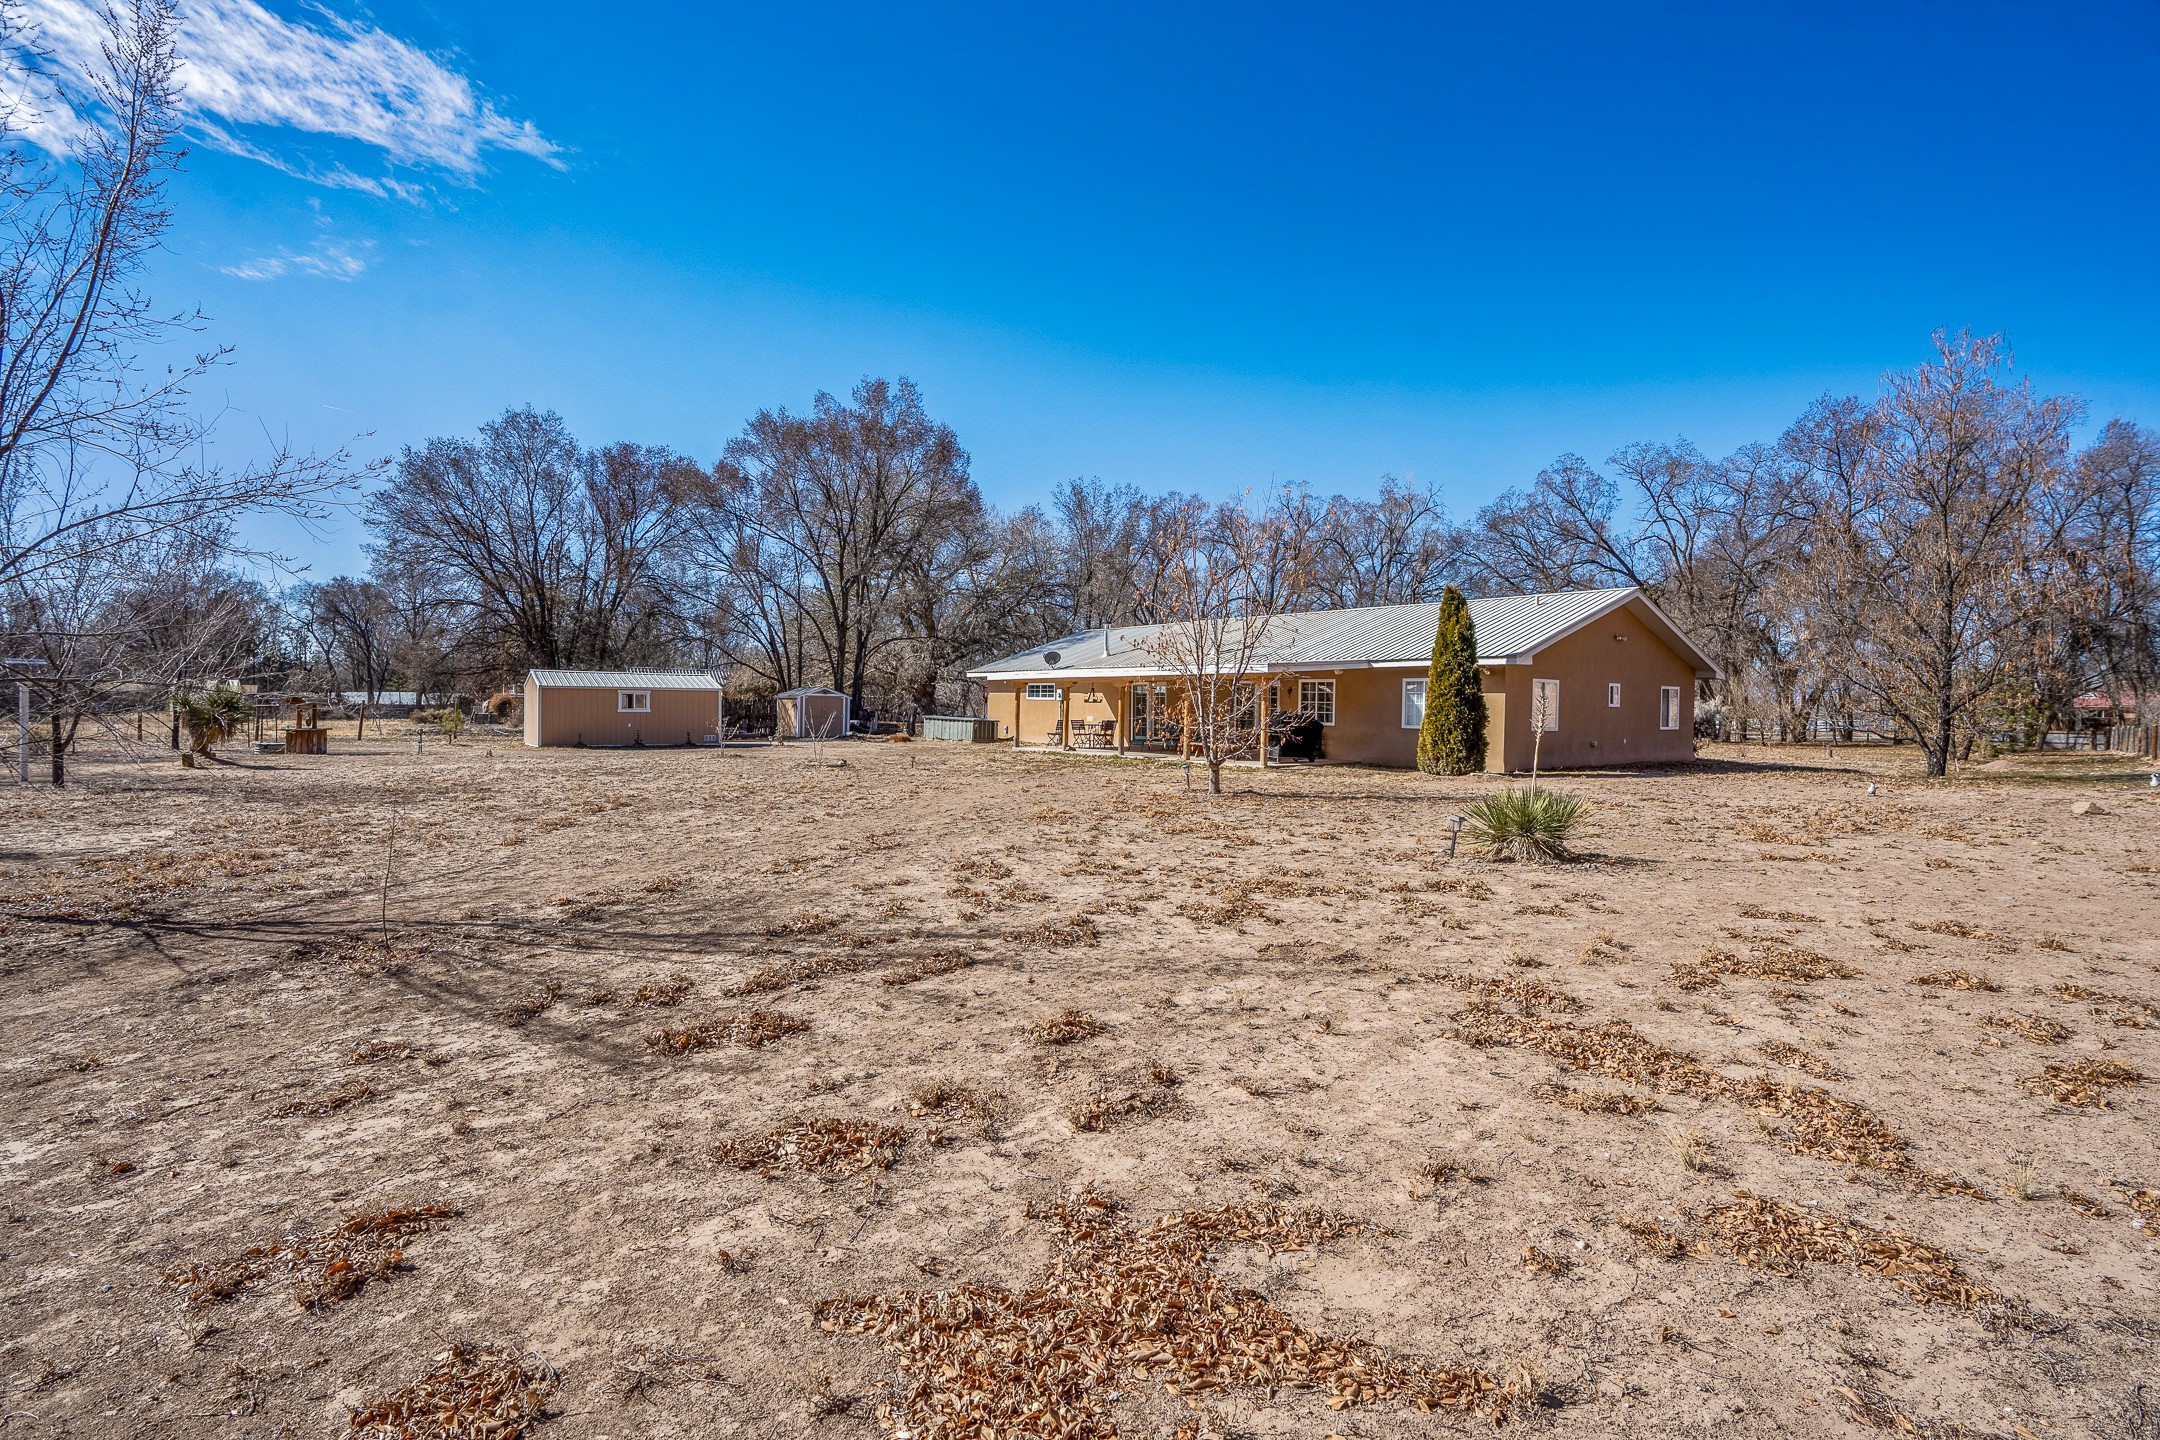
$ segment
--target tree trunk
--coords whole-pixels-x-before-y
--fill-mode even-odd
[[[66,741],[63,732],[62,716],[57,704],[50,718],[51,746],[51,782],[56,789],[66,785],[65,753]]]

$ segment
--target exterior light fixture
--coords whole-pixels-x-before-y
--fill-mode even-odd
[[[1449,814],[1446,818],[1450,833],[1449,838],[1448,858],[1455,858],[1460,831],[1465,822],[1465,817],[1460,814]]]

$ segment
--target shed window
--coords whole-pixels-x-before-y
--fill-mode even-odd
[[[1026,688],[1026,698],[1032,700],[1054,700],[1058,698],[1058,688],[1054,683],[1029,683]]]
[[[1401,725],[1403,729],[1421,729],[1424,717],[1428,682],[1423,679],[1410,679],[1403,682]]]
[[[1660,689],[1659,725],[1661,730],[1676,730],[1680,728],[1681,699],[1681,688],[1676,686],[1665,686]]]
[[[1608,683],[1608,708],[1619,708],[1622,702],[1622,688],[1620,683]]]
[[[1558,732],[1560,710],[1559,681],[1550,679],[1532,679],[1532,723],[1535,727],[1542,716],[1542,730],[1547,733]]]
[[[623,690],[618,692],[618,712],[650,712],[650,692],[645,690]]]
[[[1334,680],[1300,680],[1299,685],[1299,711],[1315,715],[1323,725],[1332,726],[1336,721],[1335,684]]]

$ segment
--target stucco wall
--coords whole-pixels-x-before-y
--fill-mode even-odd
[[[1530,765],[1532,679],[1554,679],[1560,684],[1559,729],[1545,733],[1539,756],[1540,766],[1556,768],[1675,762],[1692,759],[1695,680],[1692,668],[1654,633],[1631,607],[1623,607],[1542,651],[1528,664],[1507,667],[1507,768],[1525,770]],[[1681,691],[1677,729],[1658,729],[1659,690],[1672,685]],[[1622,686],[1620,706],[1607,706],[1607,685],[1616,682]]]
[[[706,736],[719,733],[720,691],[652,689],[650,712],[618,712],[616,690],[578,687],[528,687],[527,744],[557,746],[576,744],[581,736],[586,745],[627,745],[640,738],[648,746],[702,743]],[[537,694],[539,698],[537,717],[530,701]]]

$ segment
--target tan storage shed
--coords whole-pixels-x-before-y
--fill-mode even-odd
[[[776,696],[776,733],[782,737],[803,738],[839,738],[848,733],[852,717],[850,697],[839,691],[823,687],[805,687],[782,692]]]
[[[706,673],[639,670],[607,671],[536,669],[528,673],[525,696],[525,743],[530,746],[618,746],[718,745],[724,733],[722,683]]]

